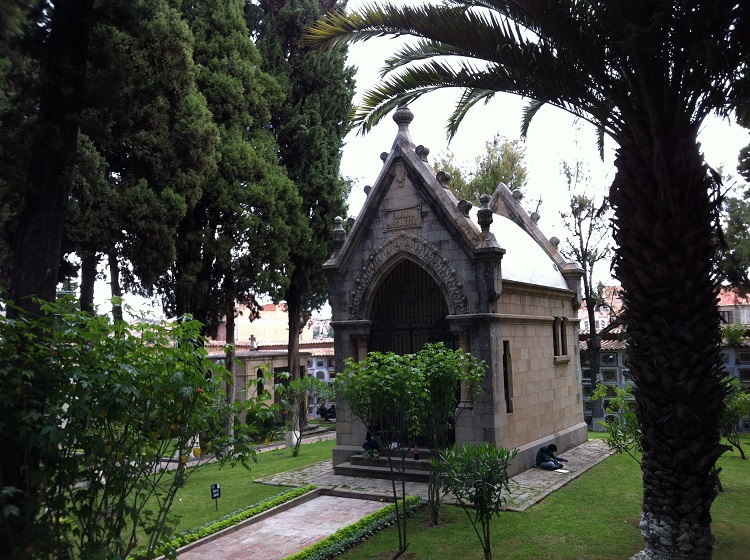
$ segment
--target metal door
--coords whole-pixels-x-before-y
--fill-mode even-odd
[[[372,327],[369,345],[369,351],[387,352],[391,351],[397,354],[415,353],[422,349],[426,343],[444,342],[449,348],[457,348],[456,338],[451,332],[447,321],[448,307],[441,290],[435,281],[421,266],[410,260],[404,260],[384,280],[376,293],[371,312]]]

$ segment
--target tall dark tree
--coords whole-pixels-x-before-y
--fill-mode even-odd
[[[122,267],[127,287],[150,291],[158,277],[165,273],[175,258],[175,230],[188,208],[194,206],[200,195],[203,178],[212,175],[216,168],[217,131],[203,97],[196,88],[191,32],[170,0],[115,0],[95,6],[92,36],[98,47],[89,55],[81,140],[70,215],[67,230],[82,264],[82,299],[85,308],[93,299],[93,277],[100,255],[108,255],[114,277]]]
[[[44,10],[40,2],[29,19],[23,40],[43,39],[37,50],[40,67],[33,115],[26,115],[25,140],[29,147],[29,157],[20,158],[27,169],[21,169],[8,186],[21,192],[17,200],[20,208],[11,239],[10,298],[29,311],[36,312],[39,306],[30,297],[35,296],[48,301],[54,300],[62,248],[63,232],[80,121],[88,49],[92,19],[93,0],[72,1],[62,0],[55,3],[53,9]]]
[[[1,85],[4,93],[0,105],[3,126],[0,159],[0,174],[5,194],[11,192],[17,209],[15,217],[5,225],[13,226],[10,241],[9,297],[33,316],[41,311],[34,296],[49,301],[54,300],[62,248],[63,232],[78,134],[90,32],[93,0],[59,0],[52,7],[43,2],[26,4],[20,13],[18,3],[10,3],[8,13],[12,31],[1,23],[0,74],[20,81]],[[56,451],[42,445],[31,436],[17,431],[16,426],[0,423],[0,437],[7,447],[0,458],[0,483],[2,487],[3,505],[0,517],[4,546],[0,548],[0,557],[14,557],[26,544],[34,542],[34,521],[41,506],[38,499],[40,487],[44,484],[43,460]],[[29,417],[44,418],[47,395],[54,372],[36,377],[22,401]],[[17,160],[13,139],[28,149]],[[6,126],[10,121],[16,125],[6,138]],[[8,316],[17,316],[16,309],[8,308]],[[7,367],[23,367],[23,364],[3,364]],[[19,115],[15,110],[22,107],[28,110]],[[29,66],[11,68],[16,63]]]
[[[207,334],[214,334],[222,317],[226,316],[230,329],[234,319],[236,302],[247,304],[253,313],[256,295],[269,293],[277,297],[286,285],[292,269],[289,260],[289,247],[297,241],[300,201],[294,185],[279,162],[279,148],[270,129],[271,110],[283,99],[283,93],[275,79],[262,71],[260,58],[245,21],[243,0],[207,0],[195,2],[183,2],[183,13],[195,37],[194,58],[199,68],[197,82],[200,91],[205,97],[219,131],[219,158],[217,173],[202,180],[200,198],[188,212],[178,228],[177,257],[171,272],[161,280],[160,287],[167,311],[174,314],[190,313],[204,324]]]
[[[366,131],[395,108],[433,90],[454,86],[463,90],[448,126],[453,134],[470,108],[502,91],[533,99],[523,116],[523,134],[539,107],[549,103],[591,122],[617,143],[616,174],[608,197],[614,210],[615,272],[622,286],[630,368],[636,383],[637,415],[643,429],[643,502],[641,526],[646,548],[636,558],[712,558],[713,540],[710,509],[716,494],[715,462],[726,448],[720,442],[719,425],[726,388],[722,381],[717,285],[714,267],[717,196],[696,137],[702,122],[713,111],[725,116],[750,98],[747,62],[750,58],[750,3],[733,0],[700,1],[632,0],[628,2],[509,0],[446,0],[439,4],[399,7],[386,3],[367,7],[352,15],[333,14],[311,31],[311,39],[333,46],[384,35],[410,35],[418,38],[386,61],[388,75],[367,95],[356,120]]]
[[[321,268],[332,252],[332,234],[335,216],[345,216],[349,185],[339,174],[343,138],[348,130],[348,117],[354,92],[354,69],[346,66],[346,49],[338,48],[326,53],[314,53],[301,42],[306,28],[338,4],[332,0],[291,0],[279,1],[261,0],[258,5],[248,7],[248,18],[256,32],[265,70],[278,79],[286,94],[284,103],[275,110],[271,123],[279,145],[281,160],[302,198],[302,212],[307,222],[300,240],[292,248],[290,255],[292,266],[290,284],[283,294],[288,306],[289,326],[289,368],[294,376],[299,375],[299,336],[306,320],[314,309],[319,308],[326,300],[326,280]]]
[[[9,4],[0,21],[0,130],[0,216],[0,284],[7,289],[10,279],[12,233],[20,211],[30,170],[29,159],[34,128],[38,122],[39,82],[38,78],[44,51],[43,37],[45,33],[43,25],[35,25],[40,17],[40,9],[20,8],[24,2],[18,0]]]

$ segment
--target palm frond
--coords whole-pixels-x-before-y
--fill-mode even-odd
[[[602,133],[617,136],[627,129],[640,138],[685,119],[701,119],[710,110],[747,103],[747,47],[740,37],[747,36],[750,2],[686,0],[677,4],[671,0],[588,0],[444,0],[439,5],[395,6],[389,3],[368,5],[355,14],[331,13],[307,32],[307,43],[331,47],[381,36],[411,36],[417,40],[387,59],[381,75],[385,80],[359,111],[359,123],[369,127],[384,116],[382,107],[394,107],[400,102],[442,87],[466,88],[448,125],[449,135],[478,101],[491,99],[493,90],[513,93],[555,105],[598,125]],[[470,64],[483,76],[471,79],[466,72]],[[371,118],[361,114],[372,110]]]
[[[527,138],[528,132],[532,119],[546,102],[544,101],[532,99],[523,109],[522,113],[521,136],[523,138]]]
[[[465,89],[458,101],[454,110],[449,117],[446,128],[448,140],[452,140],[457,132],[461,123],[468,112],[472,108],[479,102],[482,101],[486,104],[490,101],[497,92],[490,89]]]

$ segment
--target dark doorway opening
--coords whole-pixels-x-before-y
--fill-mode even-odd
[[[372,325],[369,346],[369,351],[392,352],[400,355],[419,352],[427,343],[443,342],[448,347],[454,349],[458,347],[457,338],[450,330],[446,317],[449,312],[444,296],[436,282],[421,266],[410,260],[405,260],[392,270],[379,287],[373,303],[371,315]]]

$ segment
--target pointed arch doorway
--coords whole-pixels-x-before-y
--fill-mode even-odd
[[[372,324],[368,346],[371,351],[386,352],[390,351],[400,355],[419,352],[427,343],[443,342],[448,347],[454,349],[458,347],[457,339],[451,331],[446,318],[449,312],[443,292],[429,273],[417,263],[405,258],[387,275],[377,290],[371,310],[371,318]]]

